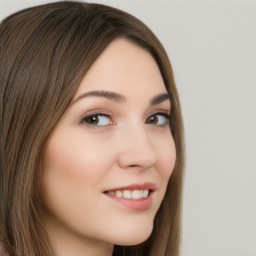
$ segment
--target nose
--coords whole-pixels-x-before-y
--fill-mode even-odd
[[[132,128],[134,129],[126,129],[126,132],[123,133],[120,142],[120,149],[118,157],[118,161],[119,165],[122,169],[145,170],[150,168],[156,164],[158,159],[157,160],[157,155],[156,150],[154,146],[150,140],[149,136],[143,128],[138,129]]]

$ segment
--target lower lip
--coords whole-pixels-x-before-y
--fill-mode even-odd
[[[141,211],[149,209],[152,205],[153,201],[152,195],[152,191],[147,198],[137,199],[138,200],[133,199],[129,199],[117,197],[111,195],[106,193],[105,195],[119,203],[120,203],[125,206],[132,209],[136,210],[140,210]]]

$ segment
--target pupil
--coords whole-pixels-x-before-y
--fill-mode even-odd
[[[155,124],[156,122],[157,124],[157,118],[153,116],[151,117],[150,118],[150,122]]]
[[[98,123],[98,116],[91,116],[88,118],[89,120],[88,119],[89,123],[93,124]]]

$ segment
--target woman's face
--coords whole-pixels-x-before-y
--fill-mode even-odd
[[[100,56],[86,74],[70,106],[64,114],[50,138],[45,150],[43,158],[43,178],[44,200],[47,210],[45,220],[51,235],[69,236],[122,245],[132,245],[140,243],[147,239],[152,230],[154,217],[163,199],[169,179],[173,169],[176,156],[175,147],[168,120],[171,104],[158,67],[151,55],[143,49],[124,39],[120,39],[111,43]]]

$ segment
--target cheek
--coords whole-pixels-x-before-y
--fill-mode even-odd
[[[89,142],[84,143],[80,140],[75,139],[71,136],[69,137],[73,139],[65,139],[57,137],[53,138],[52,139],[46,148],[43,161],[44,165],[43,167],[45,176],[50,175],[56,182],[56,179],[67,180],[67,182],[75,181],[82,184],[92,184],[104,174],[104,170],[101,165],[104,160],[104,154],[100,154],[99,149],[98,151],[91,147]],[[99,161],[100,158],[103,161]]]
[[[58,211],[64,211],[69,208],[73,208],[80,204],[85,203],[90,197],[91,191],[97,180],[101,175],[102,170],[100,166],[92,168],[92,162],[97,163],[95,155],[92,151],[87,152],[85,148],[83,148],[81,142],[74,139],[67,139],[63,140],[64,137],[55,136],[50,141],[44,153],[43,160],[43,196],[47,207],[53,209],[59,207]]]
[[[82,179],[85,174],[84,172],[83,159],[80,152],[77,147],[73,147],[72,143],[64,145],[55,140],[52,140],[46,149],[43,160],[43,174],[46,179],[53,182],[57,184],[69,182],[71,183],[72,180],[78,180]]]
[[[92,200],[94,191],[99,191],[99,196],[101,189],[100,185],[104,179],[113,161],[113,153],[110,147],[99,147],[99,144],[90,138],[83,138],[79,132],[69,134],[65,133],[64,135],[59,129],[58,134],[53,134],[45,150],[43,158],[43,184],[45,201],[47,205],[51,207],[62,206],[73,207],[81,205],[85,205]]]
[[[175,163],[176,159],[176,150],[174,141],[172,137],[168,139],[163,141],[158,140],[156,145],[158,158],[157,169],[158,169],[163,181],[169,182],[168,181],[174,168]]]
[[[101,212],[101,208],[96,202],[98,202],[102,195],[99,184],[105,175],[107,168],[106,170],[107,159],[104,158],[104,152],[98,150],[91,144],[89,140],[84,144],[80,137],[80,140],[75,139],[74,136],[53,136],[46,147],[43,158],[43,198],[44,204],[47,210],[46,221],[57,219],[62,221],[61,222],[75,230],[89,230],[91,224],[86,220],[90,220],[95,216],[95,212]]]

